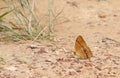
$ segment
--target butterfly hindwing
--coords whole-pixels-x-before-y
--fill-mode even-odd
[[[83,38],[81,37],[83,36],[78,36],[75,43],[75,54],[81,58],[82,59],[88,59],[92,57],[92,53],[90,49],[87,45]]]

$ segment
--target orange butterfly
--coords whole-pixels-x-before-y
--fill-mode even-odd
[[[81,58],[82,59],[90,59],[93,55],[90,49],[87,45],[83,38],[81,37],[83,36],[78,36],[75,43],[75,54]]]

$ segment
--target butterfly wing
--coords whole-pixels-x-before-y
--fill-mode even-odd
[[[90,59],[88,58],[92,57],[92,53],[90,49],[87,45],[83,38],[81,37],[83,36],[78,36],[75,43],[75,54],[78,56],[82,59]]]

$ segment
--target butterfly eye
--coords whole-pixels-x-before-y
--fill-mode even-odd
[[[92,57],[92,53],[90,49],[87,45],[83,38],[81,37],[83,36],[78,36],[75,43],[75,54],[81,58],[82,59],[90,59]]]

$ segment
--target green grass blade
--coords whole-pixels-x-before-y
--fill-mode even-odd
[[[0,20],[2,18],[14,10],[14,9],[11,10],[6,12],[1,15],[0,16]]]

